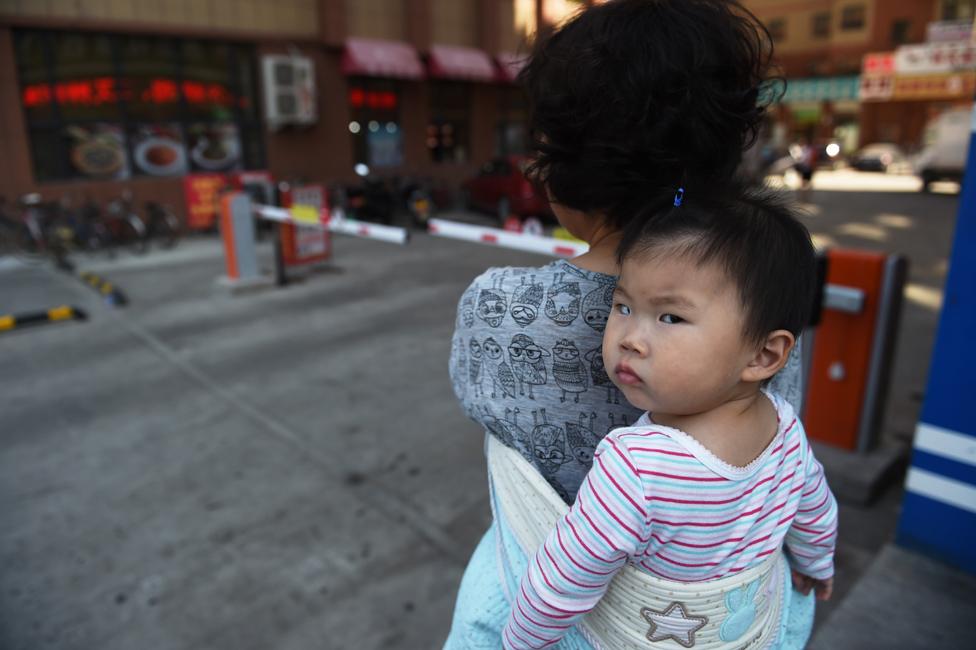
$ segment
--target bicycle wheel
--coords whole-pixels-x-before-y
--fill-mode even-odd
[[[122,222],[123,234],[123,238],[131,252],[141,255],[146,253],[148,249],[148,243],[147,230],[145,225],[139,217],[135,215],[131,215]]]
[[[178,220],[167,210],[164,215],[157,219],[155,226],[157,231],[153,235],[159,238],[160,243],[163,248],[173,248],[177,243],[180,237],[180,228]]]

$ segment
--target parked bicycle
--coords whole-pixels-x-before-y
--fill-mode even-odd
[[[177,244],[181,233],[181,224],[169,206],[153,201],[147,201],[145,205],[146,215],[146,239],[157,239],[163,248],[171,248]]]
[[[5,199],[0,207],[0,248],[3,252],[30,256],[50,254],[60,257],[64,255],[64,247],[59,237],[55,236],[55,206],[44,203],[40,195],[36,193],[22,195],[15,206],[7,206]]]
[[[109,233],[113,246],[124,246],[136,254],[144,254],[148,249],[147,226],[134,209],[132,193],[125,189],[120,197],[109,202],[106,207],[105,224]]]

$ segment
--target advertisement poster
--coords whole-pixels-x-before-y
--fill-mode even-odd
[[[187,127],[187,146],[191,166],[194,171],[205,171],[218,172],[237,170],[241,169],[241,145],[240,136],[237,126],[233,124],[194,123]]]
[[[196,174],[185,176],[183,180],[184,192],[187,211],[187,227],[192,230],[204,230],[213,228],[217,220],[219,212],[219,198],[221,190],[227,185],[227,179],[223,174]]]
[[[120,180],[128,178],[130,174],[129,162],[125,147],[124,133],[121,126],[107,123],[100,123],[91,125],[73,125],[66,127],[65,131],[72,141],[69,154],[72,167],[79,173],[87,178],[100,179]]]
[[[285,263],[289,265],[301,265],[327,260],[331,252],[331,240],[329,231],[321,228],[282,224],[282,244]],[[302,207],[311,209],[300,211],[299,214],[311,214],[327,208],[325,190],[322,185],[306,185],[293,187],[287,207],[295,208]]]
[[[135,171],[144,175],[157,176],[172,176],[185,174],[188,168],[186,151],[179,124],[173,123],[141,124],[132,135],[132,153]]]

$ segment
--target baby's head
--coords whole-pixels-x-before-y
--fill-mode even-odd
[[[808,232],[785,205],[766,193],[732,188],[713,191],[712,196],[686,195],[682,205],[666,210],[624,232],[619,251],[621,272],[604,338],[604,360],[612,378],[633,405],[653,411],[683,415],[705,411],[736,397],[756,391],[784,365],[797,337],[809,319],[815,292],[815,255]]]
[[[561,209],[605,216],[617,230],[643,215],[655,197],[669,197],[680,184],[692,191],[732,176],[765,114],[760,96],[770,65],[772,47],[768,32],[754,16],[733,0],[615,0],[583,10],[549,36],[540,39],[520,77],[529,101],[531,130],[537,155],[530,173],[546,185],[558,214]]]

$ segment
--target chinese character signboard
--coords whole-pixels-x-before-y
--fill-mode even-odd
[[[215,226],[219,208],[218,204],[220,191],[225,187],[227,180],[223,174],[194,174],[183,177],[184,194],[187,210],[187,226],[192,230],[206,230]]]

